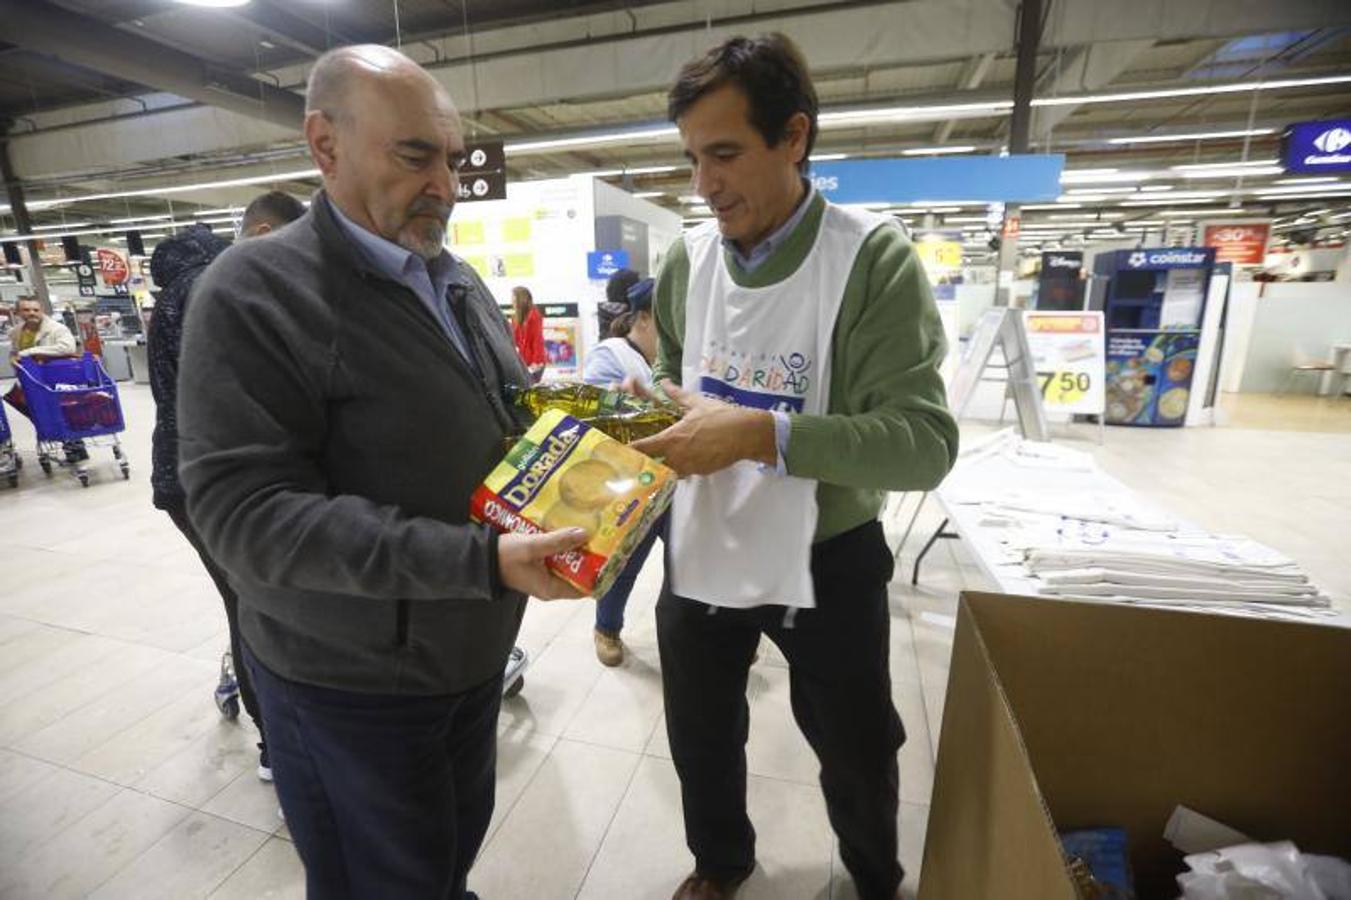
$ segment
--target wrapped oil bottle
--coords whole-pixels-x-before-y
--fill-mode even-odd
[[[583,383],[563,383],[508,389],[513,403],[533,420],[549,410],[558,410],[625,444],[656,434],[678,421],[680,417],[679,409],[668,403],[650,402],[622,392]],[[508,435],[503,444],[512,447],[521,435]]]

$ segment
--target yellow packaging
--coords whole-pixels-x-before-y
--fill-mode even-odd
[[[677,480],[673,471],[643,454],[557,410],[545,411],[476,490],[471,502],[471,518],[503,532],[536,533],[570,527],[586,529],[590,539],[579,549],[550,558],[546,564],[564,580],[593,596],[603,596],[625,565],[627,560],[669,504]]]

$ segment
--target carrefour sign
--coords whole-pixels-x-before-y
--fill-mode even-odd
[[[1302,173],[1322,173],[1351,171],[1351,118],[1291,124],[1285,131],[1283,141],[1283,163],[1287,171]]]
[[[1147,269],[1202,268],[1212,265],[1214,257],[1214,249],[1186,248],[1163,248],[1159,249],[1144,249],[1132,251],[1118,251],[1118,268],[1133,269]]]

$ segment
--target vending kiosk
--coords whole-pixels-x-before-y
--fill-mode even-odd
[[[1095,260],[1095,287],[1089,306],[1105,311],[1107,345],[1106,386],[1106,420],[1108,424],[1165,427],[1185,425],[1200,341],[1206,298],[1215,260],[1214,248],[1150,248],[1102,253]]]

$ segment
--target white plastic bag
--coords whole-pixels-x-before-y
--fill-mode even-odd
[[[1301,854],[1291,841],[1269,844],[1243,844],[1212,852],[1189,855],[1184,859],[1192,871],[1177,877],[1183,900],[1351,900],[1351,865],[1334,858]]]

